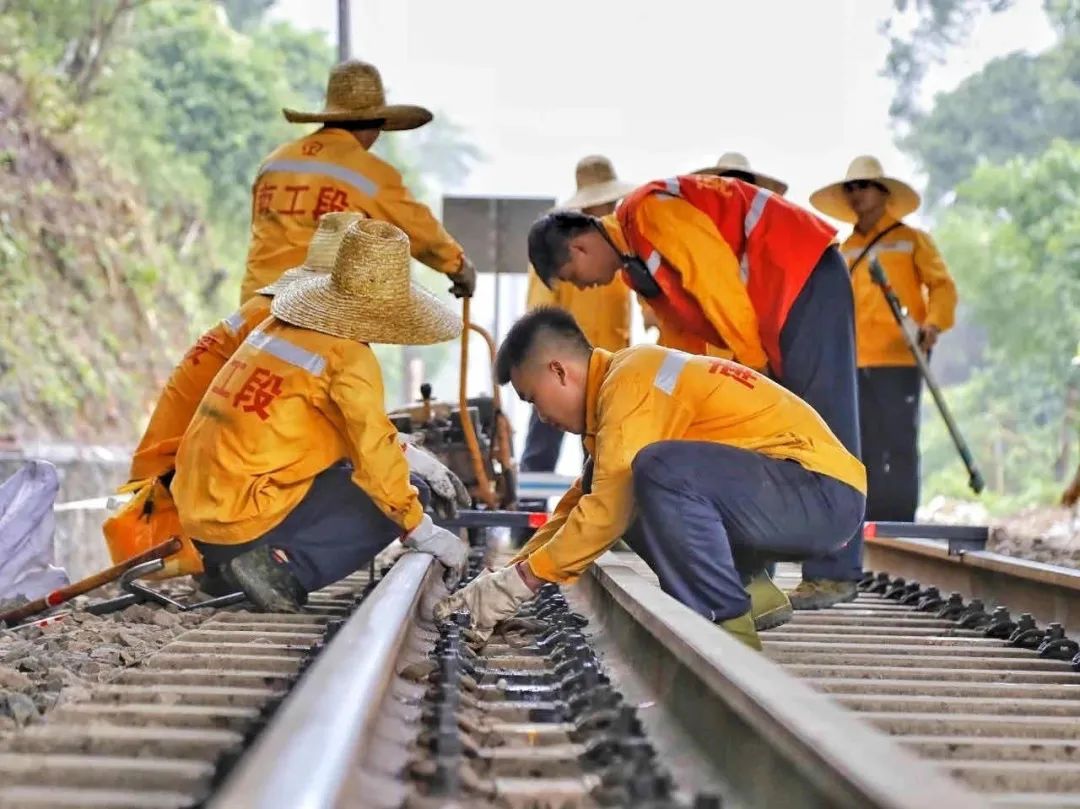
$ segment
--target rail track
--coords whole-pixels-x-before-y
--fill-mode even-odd
[[[406,554],[361,601],[368,577],[358,575],[316,596],[305,616],[262,616],[224,610],[78,704],[64,707],[12,739],[0,756],[0,807],[210,807],[214,809],[435,806],[586,807],[873,807],[1080,806],[1080,677],[1067,658],[1072,647],[1046,623],[1075,613],[1080,595],[1072,572],[1017,562],[1026,585],[972,579],[972,568],[1007,577],[1008,560],[950,557],[930,543],[877,539],[867,545],[873,575],[855,603],[797,616],[791,623],[764,635],[765,655],[751,652],[658,590],[652,573],[632,554],[608,554],[574,588],[549,587],[485,645],[455,624],[436,626],[425,618],[440,592],[437,567],[424,555]],[[1009,592],[1012,628],[1002,623],[996,592]],[[497,544],[473,551],[476,568],[502,552]],[[1020,645],[995,635],[1029,632]],[[957,585],[966,586],[961,604],[949,596]],[[1061,589],[1047,602],[1047,582]],[[1034,628],[1019,617],[1032,611]]]

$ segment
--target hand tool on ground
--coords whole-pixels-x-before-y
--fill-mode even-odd
[[[128,570],[138,565],[155,560],[159,562],[165,558],[180,551],[182,546],[180,540],[174,537],[106,569],[67,586],[53,591],[45,596],[13,609],[0,614],[0,623],[15,625],[26,618],[57,606],[117,579]]]
[[[984,480],[964,439],[930,370],[928,359],[919,345],[918,329],[911,319],[891,286],[880,262],[876,257],[870,259],[869,271],[872,279],[881,289],[893,315],[901,329],[904,338],[915,359],[920,372],[948,429],[950,436],[969,474],[969,487],[977,494],[984,489]]]
[[[48,616],[31,622],[21,624],[12,628],[23,629],[34,627],[42,627],[62,620],[77,612],[83,612],[94,615],[103,615],[115,612],[136,604],[150,602],[173,607],[182,612],[201,609],[231,606],[244,602],[247,598],[243,592],[237,592],[199,602],[189,603],[178,602],[166,594],[148,587],[137,580],[143,576],[154,574],[162,570],[165,564],[164,559],[155,559],[130,568],[120,576],[118,583],[124,594],[116,597],[89,604],[79,610],[73,610]]]

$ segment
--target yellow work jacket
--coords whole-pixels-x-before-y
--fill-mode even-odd
[[[767,367],[767,358],[759,334],[758,318],[740,274],[740,261],[707,215],[684,199],[654,195],[644,198],[636,209],[636,226],[673,268],[677,268],[682,286],[698,303],[704,315],[728,345],[713,348],[716,354],[726,354],[742,364],[761,370]],[[696,347],[697,354],[708,351],[705,342],[686,335],[680,324],[668,322],[657,312],[661,337],[667,344],[685,349]],[[630,253],[629,246],[614,214],[601,219],[607,232],[622,254]]]
[[[607,285],[584,289],[579,289],[568,283],[557,283],[554,290],[548,289],[530,265],[528,276],[527,308],[531,310],[539,306],[550,305],[561,307],[571,313],[592,345],[610,351],[618,351],[630,345],[631,292],[619,277]]]
[[[644,318],[647,322],[651,319],[656,325],[658,332],[656,345],[693,354],[729,359],[733,359],[733,352],[725,347],[719,347],[706,342],[700,338],[676,328],[670,323],[662,322],[643,296],[638,295],[638,301]]]
[[[260,166],[253,188],[251,241],[240,298],[247,301],[258,289],[275,281],[285,270],[302,264],[320,215],[333,211],[360,211],[368,217],[396,224],[409,236],[412,256],[439,272],[450,274],[459,271],[463,254],[461,246],[449,235],[427,206],[411,197],[398,170],[368,151],[346,130],[326,128],[277,148]]]
[[[129,481],[163,476],[174,468],[176,454],[180,441],[205,393],[216,375],[251,332],[270,315],[271,297],[256,295],[229,316],[204,333],[188,351],[169,377],[152,414],[145,432],[133,456]]]
[[[625,532],[633,518],[632,462],[640,449],[663,440],[710,441],[798,463],[808,470],[832,477],[864,493],[866,489],[866,472],[860,461],[847,451],[814,410],[796,396],[755,371],[731,361],[690,355],[653,346],[636,346],[614,354],[595,349],[590,360],[587,380],[585,445],[594,461],[591,493],[583,495],[580,478],[559,503],[550,520],[538,530],[513,561],[525,559],[536,576],[549,581],[572,582]]]
[[[901,223],[871,248],[871,253],[878,258],[891,285],[915,322],[920,325],[934,325],[944,332],[954,324],[957,295],[955,285],[944,262],[930,236],[923,231]],[[915,365],[915,361],[880,288],[869,275],[869,253],[859,263],[852,273],[855,307],[857,351],[858,367]],[[886,214],[867,235],[853,232],[840,248],[850,268],[872,239],[898,221]]]
[[[230,544],[254,540],[279,524],[307,493],[315,476],[343,458],[353,462],[353,481],[406,533],[419,523],[423,512],[416,490],[410,485],[408,465],[399,445],[396,431],[385,412],[383,383],[378,361],[368,345],[297,327],[271,317],[252,332],[212,382],[179,447],[172,490],[186,534],[206,542]]]

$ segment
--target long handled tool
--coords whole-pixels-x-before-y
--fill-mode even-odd
[[[28,617],[57,606],[117,579],[129,569],[146,562],[165,558],[180,551],[182,546],[179,538],[173,537],[102,571],[62,588],[53,591],[43,597],[27,603],[19,607],[0,614],[0,623],[13,625]]]
[[[984,480],[964,439],[931,372],[928,360],[919,344],[918,330],[890,284],[882,266],[876,257],[870,259],[869,269],[872,280],[880,287],[893,314],[900,327],[905,340],[913,356],[949,432],[951,438],[969,474],[969,487],[977,494],[984,490]]]

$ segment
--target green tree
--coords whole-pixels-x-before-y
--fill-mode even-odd
[[[1010,7],[1016,0],[893,0],[894,15],[882,23],[882,31],[889,39],[890,46],[883,72],[894,81],[896,87],[890,113],[899,124],[913,124],[921,114],[919,96],[923,81],[931,65],[943,63],[950,49],[968,38],[977,20],[985,13],[997,13]],[[897,33],[897,29],[913,19],[909,32]]]
[[[949,391],[959,420],[968,431],[977,456],[987,464],[990,488],[998,493],[1028,499],[1049,497],[1057,484],[1051,479],[1064,415],[1068,370],[1080,328],[1080,145],[1057,141],[1035,158],[1018,157],[999,165],[983,165],[958,188],[956,202],[942,217],[935,233],[960,288],[967,317],[978,323],[994,325],[986,333],[986,347],[968,382]],[[933,489],[956,492],[963,486],[958,463],[937,420],[930,419],[924,437],[924,473]]]

